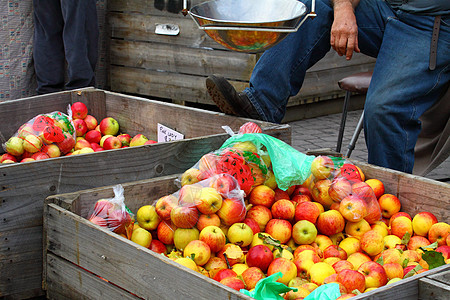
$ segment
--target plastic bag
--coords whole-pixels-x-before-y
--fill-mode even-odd
[[[270,163],[279,189],[286,190],[291,186],[301,184],[310,176],[311,166],[314,156],[307,155],[300,152],[284,142],[278,139],[268,135],[260,133],[236,134],[226,140],[220,149],[226,149],[240,143],[246,143],[250,142],[258,149],[267,153],[270,158]]]
[[[20,126],[17,132],[2,145],[4,150],[15,157],[17,161],[22,161],[43,159],[63,155],[69,152],[74,148],[76,141],[76,136],[74,127],[71,116],[71,110],[69,105],[68,111],[68,115],[58,111],[45,114],[40,114]]]
[[[249,291],[245,289],[241,289],[240,292],[255,299],[260,300],[281,300],[284,298],[279,294],[285,293],[292,290],[297,292],[297,288],[293,287],[289,287],[284,284],[276,281],[284,275],[280,271],[258,281],[253,291]]]
[[[125,237],[130,238],[133,230],[134,214],[126,207],[123,186],[119,184],[113,187],[114,197],[106,199],[99,199],[91,209],[88,215],[88,220],[95,224],[108,229]]]
[[[341,294],[339,288],[339,284],[335,283],[328,283],[330,284],[325,284],[320,286],[311,292],[308,296],[303,299],[305,300],[334,300],[341,296]]]
[[[337,209],[348,222],[358,222],[363,219],[372,224],[381,219],[381,209],[374,193],[371,187],[363,181],[363,175],[360,169],[352,162],[346,159],[326,156],[317,156],[312,163],[311,168],[311,176],[308,181],[308,184],[311,195],[315,201],[321,203],[326,209]]]

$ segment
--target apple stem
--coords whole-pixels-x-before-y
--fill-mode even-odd
[[[228,260],[227,255],[226,253],[223,253],[223,255],[225,259],[227,266],[228,269],[231,269],[231,267]]]

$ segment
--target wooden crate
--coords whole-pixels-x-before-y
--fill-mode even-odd
[[[77,91],[65,92],[8,101],[0,103],[1,137],[3,142],[15,133],[22,124],[39,114],[55,111],[66,112],[69,104],[79,101],[86,103],[91,114],[100,119],[106,116],[111,116],[119,122],[122,131],[134,135],[140,132],[150,138],[156,139],[157,122],[184,133],[185,140],[80,155],[56,158],[28,163],[0,164],[0,212],[1,216],[0,237],[0,296],[13,295],[17,298],[25,298],[44,294],[41,288],[42,276],[42,220],[43,200],[50,195],[77,191],[85,189],[179,173],[194,165],[203,154],[218,149],[229,136],[220,126],[228,125],[235,131],[248,120],[188,107],[88,88]],[[266,133],[276,136],[289,143],[291,142],[291,126],[256,121]]]
[[[110,87],[114,91],[159,97],[173,100],[175,102],[187,102],[214,105],[206,91],[205,82],[206,75],[217,74],[226,77],[239,91],[247,87],[253,69],[260,55],[231,51],[225,48],[206,35],[189,16],[184,16],[180,13],[171,13],[166,10],[159,10],[155,8],[161,0],[109,0],[108,5],[108,24],[110,31]],[[353,73],[373,70],[375,59],[358,53],[349,61],[337,55],[336,51],[330,51],[325,57],[307,72],[303,86],[298,95],[291,97],[287,106],[292,106],[340,97],[346,93],[338,87],[338,80]],[[180,26],[180,33],[175,36],[160,35],[155,33],[156,24],[172,24]],[[205,1],[203,0],[190,0],[191,7]]]
[[[45,201],[44,216],[44,285],[48,298],[94,298],[115,293],[125,298],[135,297],[166,299],[249,299],[245,295],[218,284],[214,281],[185,268],[178,266],[168,259],[89,222],[86,217],[97,199],[113,197],[112,186],[47,197]],[[442,221],[450,221],[448,209],[450,194],[450,185],[427,179],[361,163],[359,165],[368,178],[378,178],[386,184],[387,192],[397,195],[402,203],[404,211],[414,214],[425,209],[433,213]],[[178,191],[174,181],[176,175],[123,184],[126,205],[134,212],[142,205],[149,204],[160,197]],[[376,296],[399,290],[395,295],[400,299],[418,299],[416,290],[409,291],[411,285],[418,285],[418,279],[434,274],[441,270],[448,270],[449,265],[406,279],[397,284],[379,288],[373,292],[361,295],[359,299],[366,299],[365,296],[374,295],[372,299],[384,299]],[[101,276],[110,283],[100,279],[96,276]]]

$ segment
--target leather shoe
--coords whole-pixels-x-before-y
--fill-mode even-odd
[[[213,101],[222,112],[228,114],[236,116],[255,119],[260,120],[262,119],[253,105],[245,93],[238,93],[234,88],[225,78],[217,76],[212,75],[206,78],[206,86],[209,93]]]

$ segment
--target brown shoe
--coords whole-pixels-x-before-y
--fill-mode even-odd
[[[214,102],[223,113],[224,113],[241,117],[256,119],[260,120],[262,119],[245,93],[237,93],[233,86],[224,78],[212,75],[206,79],[206,86],[209,94]]]

